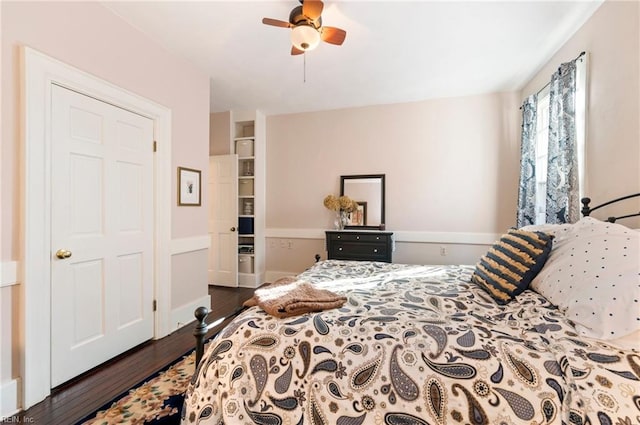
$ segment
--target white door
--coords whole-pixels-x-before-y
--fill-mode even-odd
[[[209,217],[209,225],[211,238],[209,284],[234,287],[238,287],[238,238],[237,234],[238,216],[238,156],[232,155],[210,156],[209,191],[211,202]]]
[[[152,294],[153,290],[153,120],[53,84],[52,88],[51,243],[51,379],[55,386],[153,337]]]

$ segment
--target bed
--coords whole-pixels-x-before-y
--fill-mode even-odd
[[[347,297],[343,307],[282,319],[272,317],[256,306],[245,310],[215,337],[206,350],[185,396],[182,418],[183,424],[327,424],[348,425],[371,424],[405,425],[412,424],[640,424],[640,265],[640,231],[586,217],[574,224],[534,226],[520,231],[550,235],[554,244],[526,288],[505,303],[477,282],[484,256],[477,265],[430,266],[330,260],[319,262],[296,278]]]

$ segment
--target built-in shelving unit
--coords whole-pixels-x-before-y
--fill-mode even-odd
[[[264,170],[265,156],[265,139],[264,116],[258,112],[232,112],[232,152],[237,155],[238,165],[237,169],[238,197],[238,285],[242,287],[259,287],[264,281],[264,269],[265,245],[264,238],[265,216],[265,174]]]

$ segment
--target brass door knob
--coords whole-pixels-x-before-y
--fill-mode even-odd
[[[56,253],[56,257],[60,259],[66,259],[72,256],[72,252],[64,249],[59,249]]]

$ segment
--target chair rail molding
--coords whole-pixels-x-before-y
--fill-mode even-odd
[[[407,231],[403,230],[387,229],[387,231],[393,231],[395,242],[420,243],[440,243],[470,245],[491,245],[500,238],[500,234],[492,233],[456,232]],[[325,232],[327,229],[303,228],[267,228],[265,236],[269,238],[313,239],[325,239]]]

